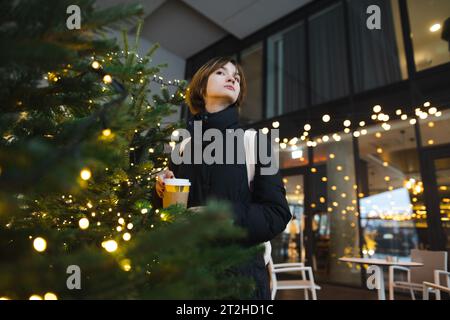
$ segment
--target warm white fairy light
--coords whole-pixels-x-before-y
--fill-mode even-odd
[[[125,224],[125,220],[123,218],[119,218],[118,221],[119,224],[124,225]]]
[[[262,133],[266,135],[267,133],[268,135],[269,129],[266,127],[265,127],[262,129]]]
[[[83,180],[89,180],[91,177],[91,172],[88,168],[84,168],[86,169],[81,170],[80,175]]]
[[[108,74],[103,77],[103,82],[107,84],[108,84],[112,83],[112,79],[111,75],[108,75]]]
[[[128,223],[127,225],[127,229],[129,230],[133,229],[133,224],[132,223]]]
[[[348,134],[349,133],[351,132],[351,129],[349,128],[344,128],[344,133]]]
[[[34,294],[30,296],[29,299],[30,300],[43,300],[43,298],[41,296]]]
[[[416,124],[417,120],[414,118],[412,119],[410,119],[409,123],[412,125]]]
[[[435,115],[436,117],[440,117],[442,114],[442,112],[440,111],[436,112]]]
[[[89,226],[89,220],[86,218],[81,218],[79,221],[79,227],[83,230],[87,229]]]
[[[99,62],[97,61],[93,61],[91,65],[92,68],[98,70],[96,69],[100,69],[101,66]]]
[[[401,109],[397,109],[396,111],[396,115],[401,115],[402,114],[402,110]]]
[[[322,139],[324,142],[328,142],[329,141],[329,137],[326,135],[325,134],[322,138]]]
[[[55,296],[57,295],[51,292],[47,292],[44,296],[44,300],[58,300],[57,296]]]
[[[102,242],[102,246],[106,251],[111,253],[116,251],[118,247],[118,245],[116,241],[114,240],[109,240]]]
[[[45,239],[41,237],[36,237],[33,242],[33,246],[36,251],[41,252],[45,251],[47,246],[47,243]]]
[[[343,123],[344,126],[346,127],[350,127],[351,125],[351,121],[349,120],[345,120]]]
[[[311,130],[311,125],[309,124],[305,124],[304,126],[304,130],[307,131]]]
[[[360,132],[358,131],[354,131],[353,134],[354,137],[359,137],[360,136]]]
[[[272,123],[273,128],[278,128],[280,125],[281,124],[277,121],[276,121]]]
[[[102,132],[103,136],[107,137],[111,135],[111,130],[109,129],[104,129]]]
[[[379,105],[375,105],[373,108],[373,112],[377,113],[381,112],[381,106]]]
[[[322,121],[326,123],[330,121],[331,119],[331,117],[327,114],[325,114],[324,116],[323,114]]]
[[[401,120],[407,120],[408,118],[409,117],[405,114],[402,114],[401,116]]]
[[[366,121],[360,121],[359,124],[359,126],[364,127],[366,123],[364,122]]]
[[[125,233],[124,233],[122,237],[124,241],[129,241],[131,238],[131,234],[127,232]]]
[[[428,112],[430,115],[436,114],[437,110],[437,108],[435,107],[433,107],[429,109]]]

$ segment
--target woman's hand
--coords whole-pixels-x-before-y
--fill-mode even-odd
[[[174,173],[171,171],[167,169],[162,173],[157,176],[156,191],[159,197],[162,198],[164,193],[165,187],[164,179],[170,178],[169,179],[175,178]]]

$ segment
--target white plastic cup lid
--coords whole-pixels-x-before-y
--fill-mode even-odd
[[[189,180],[190,179],[178,179],[175,178],[171,179],[164,179],[164,181],[166,185],[181,186],[190,186],[191,184]]]

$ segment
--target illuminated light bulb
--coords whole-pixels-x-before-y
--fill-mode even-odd
[[[116,241],[114,240],[110,240],[102,242],[102,246],[106,251],[111,253],[116,251],[118,247],[118,245]]]
[[[372,114],[371,117],[372,120],[376,120],[377,119],[377,115],[376,114]]]
[[[47,292],[44,296],[44,300],[58,300],[56,295],[55,294],[51,292]]]
[[[289,140],[286,138],[284,138],[283,141],[283,143],[287,143]]]
[[[123,259],[120,263],[121,268],[125,271],[127,272],[131,270],[131,263],[130,259]]]
[[[381,148],[377,148],[376,152],[377,150],[377,153],[381,154],[383,151],[383,149]]]
[[[150,148],[148,149],[149,153],[154,153],[154,149],[152,148]]]
[[[344,133],[348,134],[349,133],[351,132],[350,128],[344,128]]]
[[[30,295],[29,300],[42,300],[44,299],[40,296],[35,294],[31,296]]]
[[[428,112],[430,115],[436,114],[437,110],[437,108],[433,107],[429,109]]]
[[[85,168],[86,169],[83,169],[80,173],[81,178],[84,180],[89,180],[91,177],[91,171],[89,169]]]
[[[390,182],[390,177],[389,176],[385,176],[384,180],[388,182],[389,180]]]
[[[349,176],[345,176],[344,179],[345,181],[349,181]]]
[[[286,143],[280,143],[280,148],[282,149],[286,149],[287,146]]]
[[[368,130],[365,129],[361,130],[361,134],[364,135],[368,134],[367,133],[367,131]]]
[[[127,232],[125,233],[124,233],[122,237],[124,241],[129,241],[131,238],[131,234]]]
[[[272,123],[273,128],[278,128],[280,125],[281,124],[277,121],[276,121]]]
[[[93,61],[91,65],[92,68],[98,70],[96,69],[100,69],[101,66],[99,62],[97,61]]]
[[[306,130],[303,134],[304,137],[307,137],[309,134]]]
[[[332,153],[328,156],[332,159],[336,158],[335,157],[335,154]]]
[[[360,132],[359,131],[355,131],[354,133],[353,131],[353,136],[355,137],[359,137],[360,136]]]
[[[322,182],[326,182],[327,181],[327,177],[323,177],[321,178]]]
[[[133,224],[132,223],[128,223],[127,225],[127,229],[131,230],[133,228]]]
[[[331,119],[331,117],[327,114],[325,114],[324,116],[323,114],[322,121],[326,123],[330,121]]]
[[[83,230],[87,229],[89,226],[89,220],[86,218],[81,218],[79,221],[79,227]]]
[[[262,133],[266,135],[269,131],[270,130],[266,127],[265,126],[262,130]]]
[[[177,137],[179,136],[179,132],[180,131],[176,130],[174,132],[173,130],[172,136]]]
[[[111,75],[108,75],[108,74],[103,77],[103,82],[107,84],[108,84],[112,83],[112,79]]]
[[[148,209],[146,208],[142,209],[141,210],[141,214],[144,214],[148,213]]]
[[[401,115],[402,114],[402,110],[401,109],[397,109],[396,111],[396,115]]]
[[[276,139],[275,137],[275,142],[278,143],[279,143],[280,140],[278,136]],[[303,138],[305,137],[301,137]],[[303,140],[305,139],[301,139]]]
[[[431,103],[430,102],[426,102],[423,104],[425,108],[426,106],[427,108],[431,106]]]
[[[341,138],[338,134],[333,134],[333,139],[338,142],[342,139]]]
[[[125,224],[125,220],[123,218],[119,218],[118,221],[119,224],[124,225]]]
[[[305,124],[304,126],[304,130],[307,131],[311,130],[311,125],[309,124]]]
[[[401,116],[401,120],[407,120],[408,116],[406,114],[402,114]]]
[[[351,121],[349,120],[345,120],[343,124],[345,127],[350,127],[351,125]]]
[[[377,113],[381,112],[381,106],[379,105],[377,105],[373,107],[373,112]]]
[[[433,128],[435,124],[434,125],[434,121],[433,123],[432,121],[428,123],[428,127]]]
[[[42,252],[46,250],[47,244],[46,240],[41,237],[38,237],[34,239],[33,244],[34,249],[39,252]]]
[[[439,31],[441,28],[442,27],[441,24],[437,23],[435,24],[434,24],[430,27],[429,31],[433,33]]]
[[[431,145],[435,144],[434,143],[434,140],[430,139],[429,141],[428,139],[428,144]]]
[[[382,124],[383,129],[387,131],[390,130],[391,126],[389,124],[385,123]]]
[[[385,114],[382,113],[378,114],[377,119],[377,120],[382,121],[383,121],[384,117],[384,115]]]
[[[426,112],[422,112],[419,116],[419,118],[423,120],[427,119],[428,115]]]
[[[336,167],[337,171],[342,171],[343,167],[339,165],[339,166]]]
[[[324,142],[328,142],[329,141],[329,137],[326,135],[322,137],[322,139]]]
[[[325,203],[326,201],[327,200],[323,197],[320,197],[319,201],[321,202],[319,203]]]
[[[331,185],[331,189],[334,191],[338,190],[337,189],[337,187],[333,185],[332,187]]]
[[[311,172],[314,173],[318,172],[317,171],[317,169],[315,168],[311,168]]]
[[[366,122],[365,124],[365,121],[360,121],[359,124],[361,127],[365,126]]]
[[[410,119],[409,123],[412,125],[416,124],[417,120],[413,118],[414,119]]]
[[[386,167],[388,166],[388,162],[383,162],[383,166]]]
[[[121,226],[117,226],[116,229],[117,232],[121,232],[122,231],[122,227]]]
[[[436,112],[435,115],[436,117],[440,117],[442,114],[442,112],[440,111]]]

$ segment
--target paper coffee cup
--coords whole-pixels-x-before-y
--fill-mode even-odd
[[[165,179],[165,189],[163,199],[163,208],[169,207],[170,205],[179,204],[184,205],[182,206],[187,207],[188,198],[190,186],[191,185],[188,179]]]

